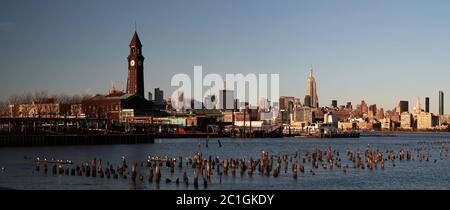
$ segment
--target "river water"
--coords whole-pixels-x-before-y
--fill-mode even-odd
[[[195,151],[200,150],[206,160],[210,156],[225,159],[233,158],[258,159],[262,150],[269,152],[269,155],[282,155],[286,154],[293,158],[295,153],[299,154],[297,160],[299,164],[305,151],[313,152],[316,148],[322,149],[331,148],[334,152],[339,152],[342,160],[342,165],[349,164],[349,170],[345,173],[337,167],[324,169],[321,166],[312,173],[310,162],[305,162],[305,173],[299,173],[298,178],[294,179],[289,169],[286,174],[283,169],[278,177],[260,175],[256,170],[251,178],[246,172],[242,177],[237,170],[235,177],[229,173],[220,179],[215,170],[207,189],[217,189],[232,190],[236,189],[261,190],[265,189],[284,190],[301,190],[390,189],[394,190],[403,189],[450,189],[450,158],[440,154],[440,150],[443,146],[447,147],[450,142],[450,134],[399,133],[394,135],[384,136],[363,136],[358,139],[323,139],[289,138],[241,139],[222,138],[198,139],[156,139],[154,144],[79,146],[33,147],[21,148],[0,148],[0,167],[5,168],[0,173],[0,188],[27,189],[61,189],[92,190],[127,189],[160,190],[193,189],[193,172],[192,167],[184,165],[188,170],[190,185],[186,188],[182,181],[183,170],[175,166],[175,171],[172,175],[167,167],[162,167],[162,176],[160,184],[150,183],[146,180],[133,182],[129,179],[120,179],[63,175],[53,175],[51,165],[47,174],[41,169],[38,173],[31,158],[41,157],[72,160],[76,164],[96,158],[101,158],[104,165],[108,161],[117,167],[123,155],[129,164],[134,161],[143,161],[149,156],[192,157]],[[373,149],[379,149],[385,156],[388,149],[398,151],[402,148],[412,150],[414,160],[404,160],[386,161],[384,171],[378,167],[373,170],[353,168],[353,163],[346,156],[347,149],[355,150],[359,149],[363,155],[368,144]],[[415,153],[419,149],[429,155],[429,160],[418,160]],[[140,167],[138,173],[147,176],[145,167]],[[180,186],[174,183],[175,178],[180,178]],[[166,185],[166,178],[173,180]],[[199,189],[204,189],[202,180]]]

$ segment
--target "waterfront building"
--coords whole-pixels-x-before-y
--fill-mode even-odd
[[[305,101],[304,105],[307,106],[314,108],[320,107],[319,106],[319,104],[317,92],[317,87],[315,78],[313,75],[313,71],[311,67],[310,72],[307,81]],[[308,101],[306,96],[309,96],[309,100]]]
[[[133,109],[133,116],[140,115],[148,115],[153,113],[152,104],[144,98],[137,94],[109,94],[105,96],[98,94],[98,95],[82,101],[83,110],[87,118],[103,119],[105,118],[114,120],[119,121],[120,117],[120,112],[124,110],[128,112]]]
[[[357,125],[358,129],[363,130],[369,130],[367,131],[373,130],[373,123],[371,122],[364,121],[360,121],[356,123],[358,124]]]
[[[425,100],[425,112],[428,112],[429,114],[430,110],[430,101],[429,97],[426,97]]]
[[[353,130],[357,129],[357,123],[355,122],[345,122],[339,121],[338,124],[338,128],[342,130]]]
[[[335,128],[338,128],[338,124],[339,118],[335,115],[329,112],[324,114],[324,124],[328,124]]]
[[[44,98],[32,101],[31,103],[17,104],[11,104],[9,107],[9,112],[11,117],[26,117],[37,118],[35,117],[44,118],[53,118],[66,117],[71,115],[72,104],[66,103],[62,103],[56,102],[55,98]],[[78,114],[82,114],[82,112],[77,112],[77,110],[74,110],[74,113]]]
[[[159,111],[166,108],[163,101],[163,95],[159,88],[155,88],[155,101],[156,105],[151,101],[145,99],[144,90],[144,77],[143,73],[144,67],[144,58],[142,54],[142,44],[136,31],[135,32],[129,45],[130,51],[127,58],[128,64],[128,69],[127,88],[126,93],[123,92],[114,88],[110,89],[108,95],[103,95],[97,94],[96,96],[86,99],[81,102],[83,110],[87,118],[105,118],[119,121],[122,115],[127,119],[131,117],[142,117],[163,114]],[[153,97],[149,93],[149,100]]]
[[[439,115],[444,115],[444,95],[443,91],[439,91]]]

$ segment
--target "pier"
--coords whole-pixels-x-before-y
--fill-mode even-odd
[[[322,133],[306,134],[296,135],[293,137],[306,138],[360,138],[360,133],[354,132],[343,132],[341,133]]]

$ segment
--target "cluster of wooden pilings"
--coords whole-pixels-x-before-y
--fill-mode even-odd
[[[185,189],[207,189],[210,184],[222,185],[222,178],[226,176],[233,177],[238,176],[252,178],[256,174],[263,177],[271,177],[275,179],[280,176],[291,176],[295,181],[304,176],[316,176],[321,172],[337,170],[344,174],[354,171],[362,171],[385,170],[396,167],[396,164],[408,164],[408,162],[417,161],[432,162],[436,163],[439,159],[431,155],[430,149],[424,145],[406,147],[402,146],[397,150],[383,150],[367,145],[366,149],[348,149],[343,153],[328,147],[322,149],[316,148],[310,151],[298,152],[291,154],[270,155],[268,151],[262,151],[258,159],[232,158],[221,159],[217,156],[205,158],[199,150],[189,157],[150,156],[146,159],[141,161],[133,161],[129,166],[125,157],[121,158],[120,163],[116,166],[107,161],[105,166],[103,160],[95,158],[75,165],[72,161],[62,162],[35,161],[35,171],[48,173],[49,167],[53,167],[51,173],[55,175],[67,175],[85,177],[92,177],[112,179],[125,179],[135,184],[139,182],[153,184],[159,189],[161,184],[171,185],[175,184],[177,188],[183,185]],[[448,156],[448,143],[443,143],[433,149],[438,149],[440,160],[445,160]],[[177,169],[179,176],[174,175]]]

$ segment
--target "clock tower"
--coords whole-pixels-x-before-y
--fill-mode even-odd
[[[130,50],[129,56],[127,57],[128,63],[128,72],[127,89],[127,93],[132,94],[137,94],[144,98],[144,77],[143,70],[144,58],[142,55],[142,45],[138,36],[137,32],[135,31],[132,39],[129,46]]]

